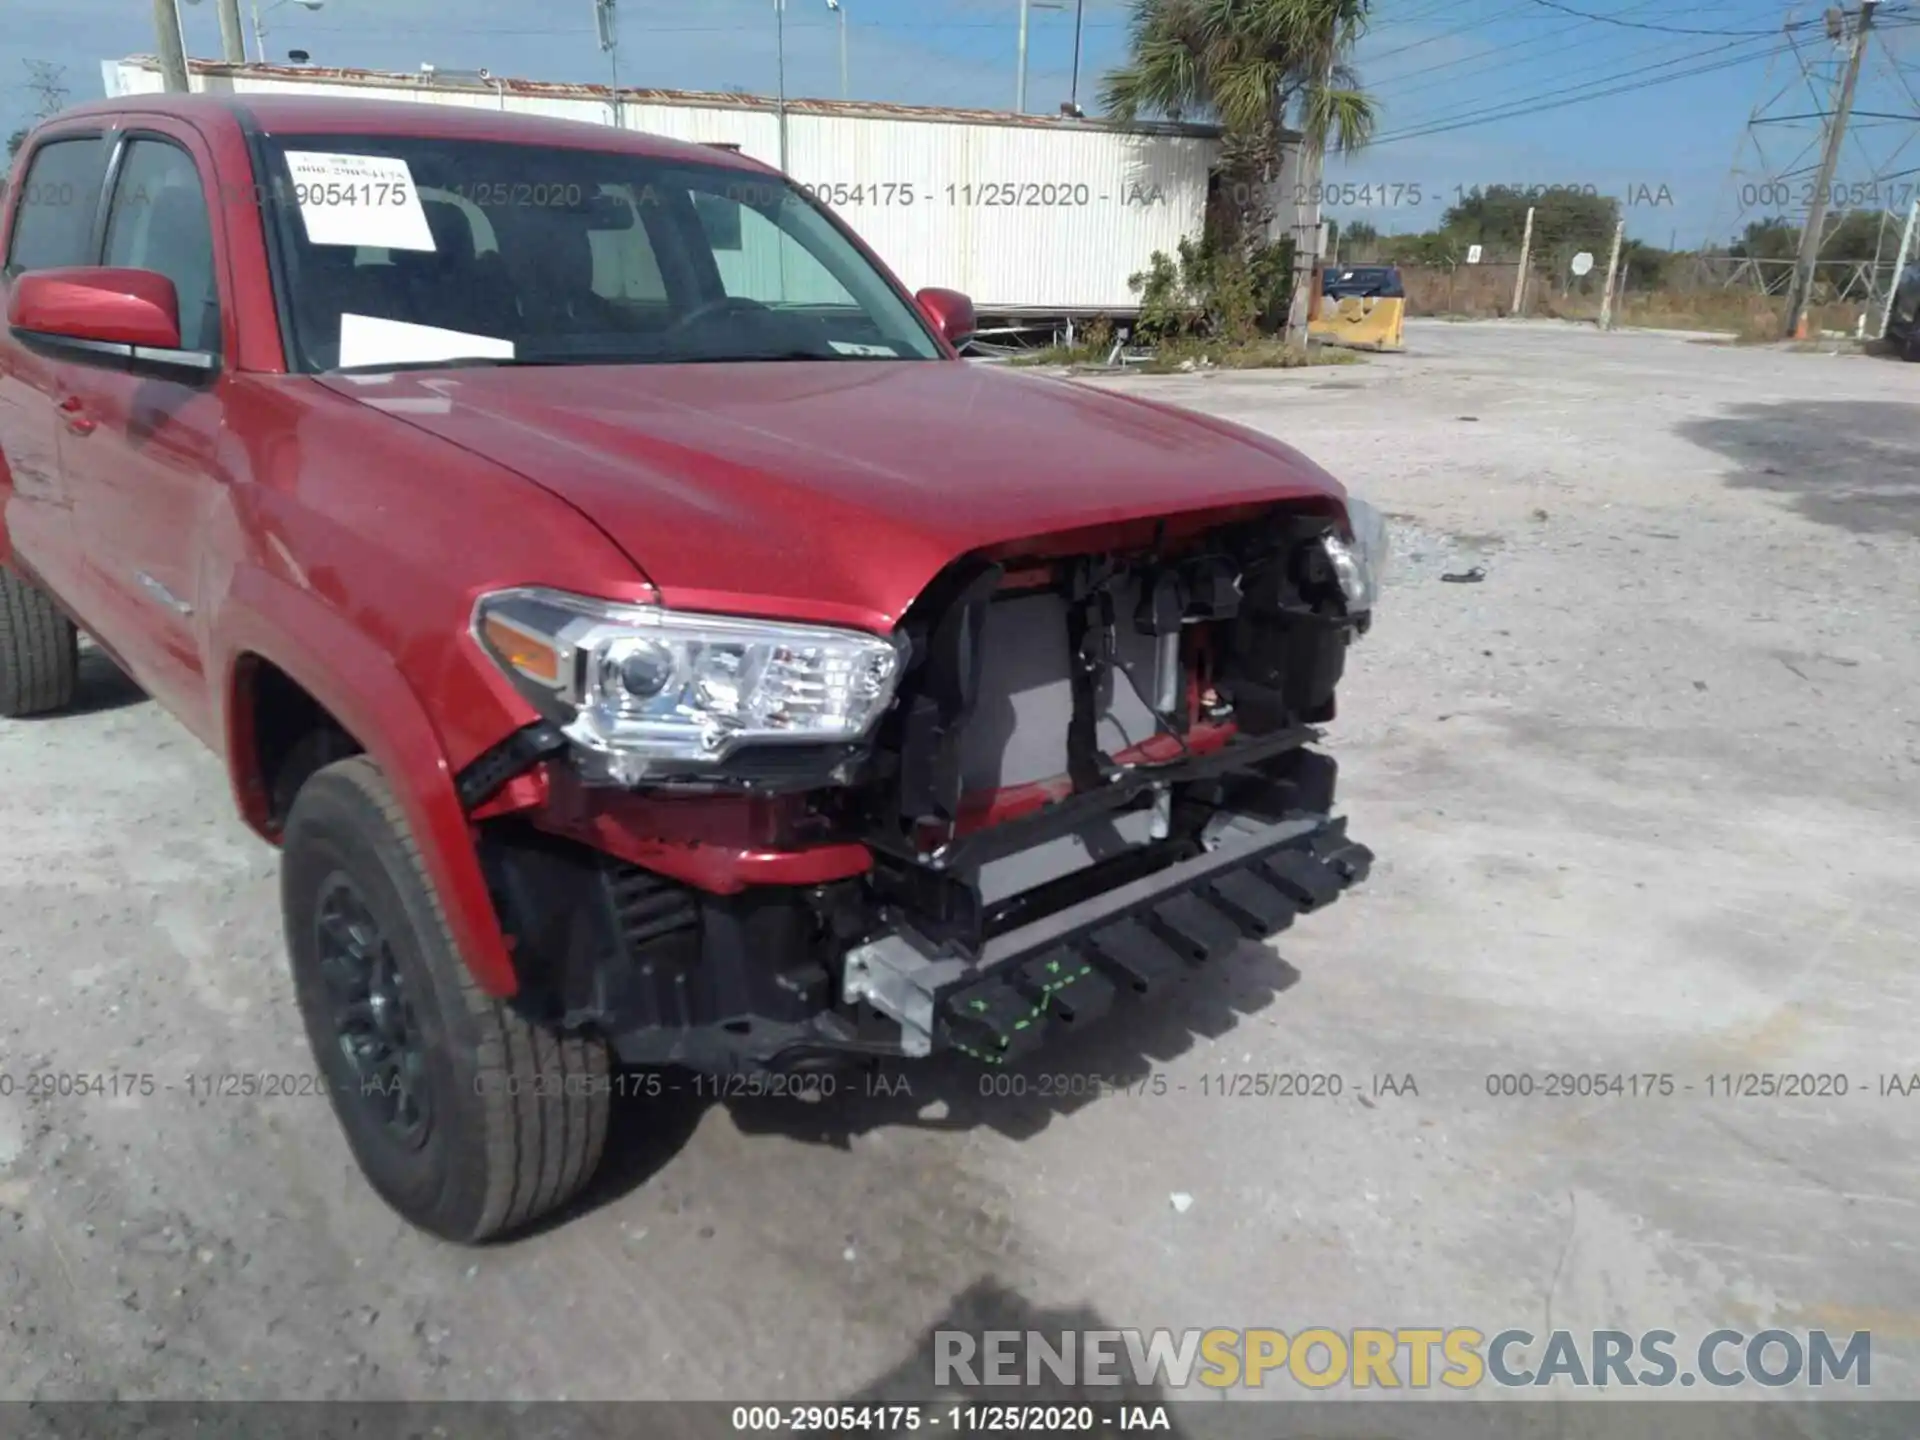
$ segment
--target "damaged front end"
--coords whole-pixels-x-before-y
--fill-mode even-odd
[[[926,588],[889,638],[687,616],[569,614],[570,598],[520,591],[476,616],[476,636],[549,714],[460,776],[526,1005],[550,1021],[604,1032],[625,1062],[732,1071],[956,1049],[997,1065],[1106,1012],[1119,992],[1154,993],[1178,975],[1328,903],[1366,874],[1372,858],[1333,814],[1334,761],[1308,747],[1333,714],[1348,645],[1370,626],[1384,535],[1368,507],[1330,503],[1133,522],[996,548],[958,559]]]

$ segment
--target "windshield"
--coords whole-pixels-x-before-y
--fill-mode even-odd
[[[687,363],[798,359],[827,361],[936,360],[942,353],[921,317],[834,223],[782,178],[725,167],[612,152],[450,139],[332,135],[270,138],[263,157],[277,216],[276,271],[291,331],[290,364],[302,370],[377,369],[444,363],[547,364]]]

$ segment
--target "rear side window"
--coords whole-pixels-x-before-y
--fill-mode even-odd
[[[7,265],[9,276],[25,270],[89,264],[91,232],[105,167],[106,147],[102,136],[52,140],[36,149],[22,183]]]
[[[104,264],[153,271],[170,278],[177,291],[182,349],[216,352],[220,347],[220,317],[209,214],[198,172],[192,158],[177,146],[160,140],[136,139],[130,142],[121,164],[108,217]]]

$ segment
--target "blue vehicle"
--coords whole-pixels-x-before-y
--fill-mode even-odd
[[[1897,347],[1902,358],[1908,361],[1920,361],[1920,262],[1906,267],[1899,280],[1885,331],[1886,340]]]
[[[1397,267],[1390,265],[1363,265],[1343,266],[1329,265],[1323,273],[1323,295],[1336,300],[1351,296],[1366,298],[1405,298],[1404,284]]]

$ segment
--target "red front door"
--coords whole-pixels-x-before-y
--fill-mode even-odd
[[[145,368],[133,371],[76,364],[68,367],[62,470],[72,501],[75,538],[85,558],[100,612],[92,621],[106,646],[127,660],[137,682],[208,743],[217,743],[219,713],[205,673],[205,626],[200,563],[210,532],[225,512],[228,481],[223,404],[226,303],[213,213],[207,202],[211,166],[194,131],[182,124],[141,119],[122,135],[103,233],[101,263],[155,271],[173,280],[180,307],[182,360],[198,356],[206,370]]]

